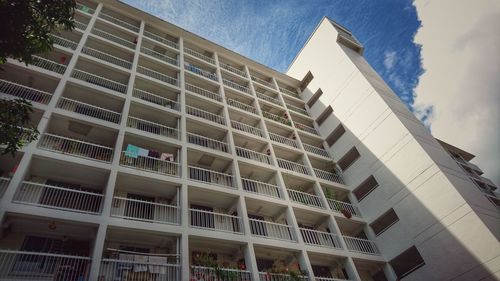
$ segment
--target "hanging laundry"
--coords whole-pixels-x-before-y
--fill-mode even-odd
[[[174,161],[174,155],[170,153],[162,153],[160,157],[160,160],[170,161]]]
[[[148,156],[154,158],[160,158],[160,153],[158,152],[153,150],[149,150]]]
[[[162,265],[164,265],[168,263],[167,257],[157,256],[149,256],[149,264],[150,262],[149,268],[149,272],[156,274],[166,274],[166,267]]]
[[[140,148],[134,145],[129,144],[128,143],[127,148],[125,152],[125,155],[132,158],[137,158],[138,156],[139,150]]]
[[[138,155],[141,156],[146,156],[146,158],[149,154],[149,150],[147,150],[149,149],[139,148]]]

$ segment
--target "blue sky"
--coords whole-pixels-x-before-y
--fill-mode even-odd
[[[124,0],[129,4],[161,18],[236,52],[277,70],[284,72],[323,16],[327,16],[350,29],[365,47],[365,57],[369,62],[406,104],[412,108],[414,101],[414,89],[422,72],[420,53],[420,46],[413,43],[413,38],[420,25],[415,8],[410,0],[337,0],[333,1],[323,0],[312,0],[308,1],[290,0],[267,1],[205,0]]]

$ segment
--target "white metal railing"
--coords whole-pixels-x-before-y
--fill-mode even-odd
[[[132,95],[137,98],[165,107],[179,111],[180,107],[178,102],[158,95],[142,90],[135,88],[134,87]]]
[[[66,65],[60,64],[48,59],[44,58],[35,55],[31,57],[34,58],[30,64],[47,70],[62,74],[64,73],[67,67]]]
[[[191,180],[203,182],[232,188],[235,188],[234,178],[233,175],[215,171],[198,167],[193,166],[189,166],[189,177]]]
[[[236,152],[237,156],[253,160],[267,164],[271,164],[271,157],[268,155],[258,152],[248,149],[236,146]]]
[[[82,49],[82,53],[106,62],[129,69],[133,66],[131,62],[112,55],[106,53],[89,47],[83,47]]]
[[[344,181],[342,175],[335,173],[330,172],[314,168],[315,169],[313,169],[316,176],[317,177],[326,180],[338,183],[344,184]]]
[[[287,108],[293,111],[300,113],[304,115],[309,116],[309,115],[305,109],[301,108],[298,107],[290,104],[287,104]]]
[[[158,59],[169,64],[176,66],[178,66],[178,62],[176,58],[173,58],[161,53],[155,51],[151,49],[145,47],[141,47],[141,51],[142,53]]]
[[[348,279],[336,278],[323,277],[319,277],[315,276],[315,281],[349,281]]]
[[[328,153],[325,149],[317,147],[304,143],[303,142],[303,146],[306,151],[319,155],[325,157],[329,158],[330,157]]]
[[[341,249],[342,247],[339,239],[337,235],[332,233],[317,230],[313,230],[304,228],[300,228],[300,231],[305,244],[321,246]]]
[[[257,92],[256,94],[259,99],[265,100],[277,105],[282,106],[282,104],[280,100],[269,96],[264,94],[260,93]]]
[[[180,224],[180,209],[178,206],[160,203],[121,197],[117,196],[114,196],[112,201],[111,216],[149,222],[168,224]]]
[[[39,280],[68,280],[89,281],[89,271],[92,258],[88,257],[39,252],[18,251],[6,250],[0,249],[0,280],[22,280],[26,281]]]
[[[289,126],[291,126],[291,120],[287,119],[271,113],[264,111],[262,111],[262,115],[267,119],[275,121],[283,124]]]
[[[334,211],[338,212],[347,211],[353,215],[358,217],[362,217],[357,207],[353,205],[350,203],[327,198],[327,200],[331,210]]]
[[[112,148],[93,143],[88,142],[48,133],[45,133],[41,135],[37,146],[41,149],[57,152],[74,156],[89,159],[111,163],[113,152]]]
[[[212,58],[202,54],[198,52],[187,47],[184,47],[184,52],[192,56],[200,59],[209,63],[214,64],[215,64],[215,60]]]
[[[186,105],[186,112],[191,115],[205,119],[219,124],[225,125],[225,119],[223,116],[212,113],[195,107],[193,107]]]
[[[71,188],[49,185],[26,181],[25,180],[17,190],[13,198],[13,202],[18,203],[45,207],[63,210],[94,214],[99,214],[101,211],[101,207],[103,200],[103,194],[95,192],[85,191]]]
[[[281,136],[281,135],[276,134],[269,132],[270,139],[273,141],[280,143],[296,148],[298,148],[298,145],[296,140]]]
[[[144,36],[148,38],[164,44],[173,48],[178,49],[178,44],[166,38],[160,36],[151,32],[145,30],[144,32]]]
[[[264,272],[259,272],[259,281],[288,281],[292,280],[297,281],[307,281],[309,280],[307,276],[299,276],[293,277],[289,274],[276,273]],[[296,279],[291,279],[294,278]]]
[[[256,108],[250,105],[248,105],[246,104],[233,99],[227,98],[227,104],[230,106],[241,109],[248,112],[255,114],[257,114]]]
[[[53,94],[43,91],[42,91],[29,87],[15,83],[6,80],[0,79],[0,93],[16,97],[43,104],[48,104]]]
[[[142,66],[137,66],[137,72],[139,73],[150,77],[176,86],[178,85],[178,80],[165,74],[156,71]]]
[[[271,83],[260,78],[253,76],[251,76],[251,79],[254,81],[258,82],[258,83],[273,89],[275,89],[274,85]]]
[[[184,68],[189,71],[196,74],[214,81],[218,81],[217,76],[216,74],[209,71],[193,65],[185,63]]]
[[[278,166],[281,168],[292,171],[308,175],[310,174],[308,169],[306,166],[294,162],[279,158],[277,158]]]
[[[227,143],[217,140],[203,136],[187,132],[187,141],[190,143],[201,146],[217,150],[219,151],[228,153],[229,149]]]
[[[10,178],[2,177],[0,177],[0,198],[2,198],[10,182]]]
[[[125,151],[123,151],[120,160],[120,165],[126,167],[134,168],[140,170],[167,175],[179,177],[180,173],[180,167],[179,163],[171,161],[162,160],[158,158],[155,158],[147,156],[135,155],[131,155]]]
[[[101,11],[98,17],[107,21],[115,24],[130,30],[136,32],[136,33],[139,32],[139,27],[122,20],[116,18]]]
[[[353,237],[343,235],[343,238],[349,251],[375,255],[380,255],[380,254],[379,250],[374,241]]]
[[[91,8],[80,3],[77,3],[76,5],[76,9],[84,12],[90,14],[94,14],[95,10]]]
[[[199,95],[218,101],[222,101],[222,98],[220,94],[210,91],[207,90],[188,83],[185,83],[185,88],[186,90]]]
[[[58,101],[56,107],[69,111],[84,115],[91,117],[118,124],[120,122],[121,114],[107,109],[90,104],[71,99],[62,97]]]
[[[126,280],[129,281],[144,281],[148,280],[163,281],[174,281],[181,280],[181,265],[174,261],[170,260],[172,257],[156,255],[147,256],[147,255],[142,256],[131,254],[118,254],[120,255],[119,259],[102,259],[97,280],[110,281]],[[141,261],[133,261],[139,257]]]
[[[121,45],[127,47],[131,49],[135,49],[136,47],[136,43],[132,41],[129,41],[117,36],[102,30],[95,27],[91,30],[91,33],[105,39],[110,41]]]
[[[233,73],[234,73],[243,77],[246,78],[246,73],[243,71],[227,64],[220,62],[219,63],[221,68]]]
[[[299,97],[298,93],[294,92],[291,91],[285,88],[281,87],[279,87],[279,89],[281,92],[294,97],[299,98]]]
[[[247,94],[251,94],[250,89],[247,87],[243,86],[239,84],[226,79],[223,79],[223,84],[229,87],[240,91]]]
[[[319,196],[300,191],[291,189],[287,189],[289,196],[292,201],[306,205],[320,208],[324,208],[320,198]]]
[[[150,133],[167,137],[178,139],[179,137],[179,133],[177,129],[173,128],[157,123],[145,120],[131,116],[129,116],[127,120],[127,127],[136,129]]]
[[[90,83],[101,87],[122,93],[126,93],[127,87],[125,84],[118,82],[105,78],[80,70],[76,69],[74,69],[71,75],[71,77]]]
[[[318,132],[312,127],[310,127],[301,123],[295,122],[294,123],[296,128],[309,133],[316,135],[318,135]]]
[[[198,228],[211,229],[224,232],[235,233],[242,233],[241,218],[238,216],[197,209],[189,208],[190,220],[190,226]]]
[[[281,240],[292,241],[296,241],[293,228],[290,226],[283,224],[266,221],[262,220],[254,219],[249,218],[250,227],[252,235],[256,236],[276,239]]]
[[[62,37],[58,36],[54,34],[50,34],[51,39],[53,40],[53,44],[59,45],[59,46],[67,48],[74,50],[77,48],[78,43]]]
[[[75,28],[77,29],[81,29],[79,30],[85,31],[88,25],[86,24],[75,20]]]
[[[231,120],[231,124],[232,128],[245,132],[258,136],[263,137],[262,129],[239,122]]]
[[[257,181],[246,178],[242,178],[241,180],[243,188],[245,191],[255,193],[266,196],[271,197],[277,198],[281,198],[280,191],[279,187],[273,184]]]
[[[219,267],[215,268],[211,267],[191,266],[191,281],[219,280],[222,281],[252,281],[252,277],[251,272],[247,270],[243,270],[228,268]]]

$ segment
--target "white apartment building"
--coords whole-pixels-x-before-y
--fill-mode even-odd
[[[123,281],[274,281],[297,280],[335,281],[426,280],[497,280],[500,276],[500,215],[495,184],[481,176],[482,170],[468,162],[473,155],[434,138],[366,62],[362,55],[363,47],[347,29],[324,17],[285,75],[116,0],[93,1],[79,0],[75,13],[76,29],[70,32],[53,32],[54,48],[50,53],[37,55],[32,66],[9,59],[0,75],[0,97],[28,99],[34,104],[31,126],[39,130],[40,137],[15,154],[0,157],[0,280]]]

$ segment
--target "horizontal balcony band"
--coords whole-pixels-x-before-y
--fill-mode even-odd
[[[219,64],[221,68],[230,72],[238,75],[244,78],[246,78],[246,73],[243,71],[229,65],[221,62],[219,62]]]
[[[343,213],[348,212],[353,215],[357,217],[361,217],[361,215],[358,208],[350,203],[327,198],[327,200],[331,210],[337,212]]]
[[[257,114],[257,111],[255,107],[251,106],[233,99],[227,98],[227,104],[232,107],[240,109],[254,114]]]
[[[320,148],[304,143],[303,142],[304,151],[305,149],[308,153],[309,152],[328,158],[330,158],[330,156],[326,150],[322,148]]]
[[[180,225],[180,207],[173,205],[134,199],[115,196],[114,195],[111,210],[111,216],[116,217],[154,223],[169,224]]]
[[[249,218],[250,227],[252,235],[260,237],[269,238],[287,241],[296,242],[294,231],[292,227],[284,224],[277,223],[254,219]]]
[[[124,94],[126,93],[127,89],[127,85],[124,84],[116,81],[98,76],[91,73],[76,69],[75,68],[70,76],[74,78],[80,80],[111,90]]]
[[[196,51],[186,47],[184,47],[184,51],[185,53],[202,60],[211,64],[215,65],[215,60],[212,58],[204,55]]]
[[[50,38],[52,39],[53,43],[53,44],[73,50],[76,50],[78,43],[68,39],[58,36],[54,34],[50,34]]]
[[[107,109],[90,104],[71,99],[62,97],[58,101],[56,107],[64,110],[77,113],[83,115],[118,124],[121,118],[121,114]]]
[[[145,47],[141,47],[141,53],[145,54],[160,60],[166,63],[174,66],[178,66],[178,60],[175,58],[170,57],[164,54],[162,54],[151,49]]]
[[[307,167],[301,164],[296,163],[291,161],[279,158],[277,158],[279,168],[280,167],[281,168],[295,172],[302,173],[300,174],[310,175],[310,173]]]
[[[270,139],[273,141],[290,146],[296,148],[298,148],[298,144],[296,140],[287,138],[280,135],[269,132]]]
[[[178,177],[180,176],[180,164],[176,162],[168,161],[157,158],[146,156],[136,155],[132,155],[126,151],[122,151],[120,161],[120,165],[122,166],[140,170],[150,172],[171,176]]]
[[[136,42],[131,42],[122,38],[102,30],[95,27],[91,30],[91,33],[105,39],[118,44],[124,46],[133,50],[135,50],[136,46]]]
[[[131,69],[132,65],[132,63],[131,62],[117,57],[101,51],[88,47],[83,47],[82,49],[82,53],[90,56],[97,59],[128,69]]]
[[[179,49],[178,45],[177,43],[153,33],[145,30],[144,32],[144,36],[148,38],[163,44],[173,48],[175,49]]]
[[[105,162],[110,163],[112,159],[113,152],[112,148],[97,144],[75,139],[48,133],[41,134],[41,135],[37,146],[41,149],[60,153],[82,158]]]
[[[379,250],[374,241],[353,237],[343,235],[343,238],[346,244],[349,251],[354,252],[373,255],[381,255]]]
[[[177,111],[180,111],[180,104],[176,101],[157,95],[146,91],[135,88],[134,88],[132,93],[133,97],[135,97],[145,101],[159,105],[166,108],[173,109]]]
[[[223,79],[223,84],[226,86],[231,87],[229,88],[235,89],[246,94],[252,95],[251,94],[251,92],[249,88],[236,83],[226,79]]]
[[[139,32],[139,27],[131,24],[122,20],[116,18],[112,16],[101,11],[99,14],[99,18],[103,19],[107,21],[122,27],[134,32],[137,33]]]
[[[189,209],[190,219],[190,225],[193,227],[206,229],[218,231],[238,234],[243,233],[242,228],[242,224],[241,217],[237,216],[214,212],[196,209]]]
[[[243,189],[248,192],[254,193],[270,197],[282,199],[282,196],[279,190],[281,189],[278,186],[271,184],[263,182],[253,180],[245,178],[241,178]]]
[[[243,123],[231,120],[231,127],[238,130],[261,137],[264,137],[262,130],[253,126],[248,125]]]
[[[148,68],[141,66],[137,66],[137,72],[160,81],[176,86],[178,86],[178,79],[169,76]]]
[[[186,110],[187,114],[205,119],[219,124],[224,125],[226,124],[225,119],[224,117],[195,107],[193,107],[186,105]]]
[[[188,83],[185,83],[185,89],[190,92],[202,96],[221,102],[222,100],[222,98],[220,94],[210,91],[204,89]]]
[[[301,235],[305,244],[317,246],[333,248],[342,249],[342,247],[338,236],[335,234],[327,232],[315,230],[304,228],[300,228]]]
[[[235,190],[235,183],[233,175],[219,172],[211,170],[193,166],[188,166],[189,172],[189,179],[196,181],[217,185],[230,188]]]
[[[228,153],[229,153],[229,146],[224,142],[213,139],[199,135],[187,132],[187,140],[189,143],[209,148],[223,152]]]
[[[294,202],[300,203],[301,204],[318,208],[324,208],[324,207],[319,196],[300,191],[291,189],[287,189],[290,199]]]
[[[48,104],[52,97],[52,94],[44,91],[39,90],[19,84],[11,82],[6,80],[0,79],[0,93],[19,98],[28,100],[32,102],[35,102],[43,104]]]
[[[179,132],[176,128],[172,128],[161,124],[145,120],[131,116],[129,116],[127,120],[127,127],[137,129],[146,132],[175,139],[179,139]]]
[[[236,152],[237,156],[245,158],[263,163],[270,165],[272,163],[271,158],[270,156],[265,154],[248,149],[236,146]]]
[[[252,80],[260,84],[270,88],[273,89],[275,89],[274,85],[271,83],[260,78],[253,76],[251,76],[251,80]]]
[[[338,183],[343,184],[345,183],[341,174],[334,173],[327,171],[322,170],[314,168],[313,169],[316,176],[316,177],[329,181]]]

